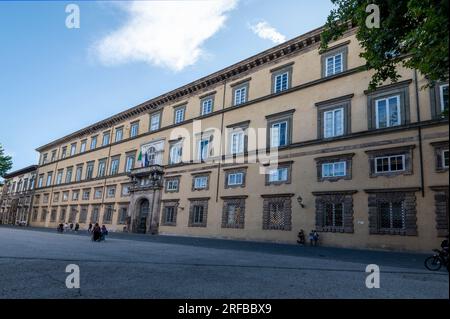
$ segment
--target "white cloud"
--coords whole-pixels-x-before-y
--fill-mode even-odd
[[[267,39],[273,42],[273,43],[278,44],[282,43],[286,41],[286,37],[265,21],[262,21],[254,25],[250,25],[251,30],[262,39]]]
[[[134,1],[117,7],[125,11],[128,17],[124,25],[98,41],[92,47],[94,53],[104,65],[115,65],[130,62],[144,62],[149,64],[168,68],[179,71],[190,65],[194,64],[203,54],[202,46],[206,40],[210,38],[224,26],[227,18],[227,12],[235,8],[238,0],[211,0],[207,1]]]

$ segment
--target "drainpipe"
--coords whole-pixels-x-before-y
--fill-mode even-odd
[[[421,120],[420,113],[419,91],[418,87],[418,83],[417,70],[414,69],[414,79],[415,87],[416,103],[416,107],[418,127],[419,150],[420,164],[420,177],[421,189],[422,197],[425,197],[424,178],[424,172],[423,155],[422,134]]]
[[[217,174],[216,197],[216,202],[218,202],[219,191],[220,181],[220,174],[222,158],[222,139],[224,120],[224,112],[222,112],[221,116],[221,126],[220,133],[221,131],[220,142],[220,157],[218,165]],[[224,89],[222,107],[222,111],[224,110],[225,105],[226,91],[226,87],[227,81],[225,78],[224,83]]]

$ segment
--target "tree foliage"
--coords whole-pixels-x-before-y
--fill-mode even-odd
[[[449,23],[448,18],[449,0],[331,0],[335,7],[329,14],[322,37],[321,50],[326,49],[331,41],[338,39],[348,28],[348,23],[358,26],[356,36],[364,51],[359,55],[365,59],[367,69],[375,71],[369,86],[372,89],[388,79],[395,82],[400,78],[395,67],[400,63],[407,68],[417,69],[431,81],[448,81],[449,75]],[[370,28],[366,26],[366,20],[371,13],[366,11],[368,4],[375,4],[379,7],[380,15],[380,28]]]
[[[12,158],[9,156],[4,155],[4,151],[2,146],[0,143],[0,177],[3,177],[12,167]]]

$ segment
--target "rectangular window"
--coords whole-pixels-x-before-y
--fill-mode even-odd
[[[160,123],[161,113],[158,112],[151,115],[150,120],[150,131],[155,131],[159,129],[160,127]]]
[[[234,92],[234,106],[235,106],[246,103],[247,101],[247,86],[241,86],[243,87],[236,88]]]
[[[182,107],[175,110],[175,116],[174,123],[177,124],[183,122],[185,117],[185,107]]]
[[[274,93],[278,93],[287,90],[289,87],[289,72],[285,72],[274,76]]]
[[[131,123],[130,132],[130,138],[132,138],[138,136],[139,132],[139,122],[133,122],[135,123]]]
[[[288,168],[286,167],[282,168],[279,168],[270,170],[269,173],[269,182],[284,182],[288,181]]]
[[[56,159],[56,155],[57,151],[55,149],[54,151],[52,151],[51,160],[53,163]]]
[[[344,109],[342,108],[338,108],[333,110],[327,111],[323,113],[324,119],[324,137],[327,138],[333,137],[340,136],[344,134]]]
[[[278,122],[274,123],[271,125],[270,134],[271,147],[275,147],[286,146],[288,143],[288,122],[286,121],[281,121],[283,122]]]
[[[179,180],[177,179],[168,179],[166,185],[166,191],[178,191],[179,184]]]
[[[168,206],[166,207],[165,208],[165,223],[174,223],[175,219],[175,207],[173,206]]]
[[[209,155],[209,138],[205,139],[203,139],[199,141],[198,152],[198,159],[201,161],[205,161],[208,159]]]
[[[61,222],[65,222],[66,218],[66,210],[65,208],[61,208],[60,211],[59,221]]]
[[[97,136],[93,136],[92,138],[91,136],[91,144],[90,149],[92,150],[96,149],[97,145]]]
[[[127,215],[127,208],[125,207],[121,207],[119,211],[118,220],[118,224],[122,225],[126,223]]]
[[[67,154],[67,146],[63,146],[65,147],[62,147],[61,156],[62,159],[66,158]]]
[[[108,198],[112,198],[115,197],[116,190],[116,186],[109,186],[107,189],[107,196]]]
[[[47,160],[48,154],[44,154],[42,157],[42,164],[46,164],[47,162]]]
[[[202,102],[201,111],[201,115],[205,115],[211,113],[212,113],[213,107],[213,99],[211,98],[207,98],[209,99],[204,99]]]
[[[119,173],[120,158],[118,157],[114,157],[116,158],[112,158],[110,168],[110,175],[115,175]]]
[[[399,201],[397,202],[381,202],[378,204],[378,208],[379,224],[381,229],[404,229],[405,225],[405,216],[403,206],[403,201]]]
[[[197,189],[203,189],[207,188],[208,178],[207,176],[199,176],[194,178],[194,188]]]
[[[88,208],[86,207],[81,207],[80,215],[79,219],[79,223],[86,223],[87,218]]]
[[[98,169],[97,177],[104,177],[106,173],[106,159],[101,159],[103,160],[99,160]]]
[[[81,165],[79,166],[77,166],[76,171],[76,182],[77,182],[81,181],[82,177],[83,166]]]
[[[339,161],[341,162],[326,163],[322,164],[322,177],[338,177],[345,176],[346,174],[346,162],[344,161]]]
[[[76,149],[77,145],[78,144],[75,143],[71,144],[70,156],[74,156],[76,153]]]
[[[72,201],[78,201],[79,197],[79,191],[73,191],[72,194]]]
[[[115,135],[115,142],[118,142],[122,140],[123,138],[123,127],[119,127],[121,128],[116,128]]]
[[[243,131],[241,131],[237,132],[231,133],[230,144],[230,153],[233,154],[239,154],[244,152],[244,141],[245,135]]]
[[[344,213],[343,204],[341,203],[326,203],[324,209],[325,209],[324,213],[324,217],[323,226],[326,227],[343,227],[343,219]]]
[[[94,191],[94,199],[101,199],[102,197],[103,188],[95,188]]]
[[[63,170],[58,170],[57,175],[56,181],[56,185],[60,185],[62,183],[63,175]]]
[[[69,193],[70,192],[67,191],[63,192],[62,199],[63,202],[67,202],[69,199]]]
[[[195,224],[202,224],[204,219],[204,206],[202,205],[194,205],[193,210],[193,218],[192,223]]]
[[[42,174],[43,175],[39,175],[38,182],[38,188],[42,188],[43,187],[43,183],[44,175]]]
[[[44,194],[43,197],[43,203],[46,204],[49,202],[49,194]]]
[[[343,55],[344,54],[340,53],[339,54],[333,55],[326,58],[326,63],[325,76],[330,76],[335,74],[340,73],[343,71]]]
[[[375,104],[376,128],[384,128],[388,127],[397,126],[401,124],[400,111],[400,96],[388,97],[390,98],[376,99]]]
[[[50,186],[52,184],[52,180],[53,172],[48,172],[47,175],[47,181],[46,186]]]
[[[99,220],[99,207],[94,207],[92,208],[91,219],[91,223],[97,223]]]
[[[126,163],[125,172],[132,172],[130,171],[134,168],[135,158],[135,154],[128,154],[126,157]]]
[[[443,84],[445,85],[440,85],[439,89],[440,101],[440,106],[441,112],[449,108],[449,84]]]
[[[447,149],[448,150],[443,150],[442,153],[442,164],[443,168],[449,168],[449,150]]]
[[[405,155],[393,155],[395,156],[375,157],[375,173],[395,172],[404,171],[405,169]]]
[[[231,186],[240,185],[243,183],[243,179],[244,173],[240,172],[242,173],[232,173],[228,175],[228,185]]]
[[[107,132],[103,133],[102,147],[103,146],[109,145],[110,141],[110,132]]]
[[[130,195],[130,185],[122,185],[122,189],[121,194],[122,197],[125,197]]]
[[[53,202],[57,203],[59,200],[59,193],[54,193],[53,196]]]
[[[71,167],[69,168],[67,168],[65,183],[70,183],[72,180],[72,174],[73,168]]]
[[[86,146],[87,142],[88,141],[85,140],[81,141],[80,152],[80,153],[84,153],[86,150]]]
[[[174,165],[172,164],[177,164],[181,163],[182,159],[182,143],[179,143],[171,145],[170,149],[170,153],[169,164]]]
[[[88,180],[93,178],[94,164],[93,160],[92,162],[88,162],[87,164],[86,175],[86,179]]]
[[[87,189],[83,190],[83,192],[82,199],[85,200],[89,200],[90,196],[90,189]]]
[[[52,209],[51,212],[50,218],[50,222],[56,222],[57,214],[57,213],[56,209]]]

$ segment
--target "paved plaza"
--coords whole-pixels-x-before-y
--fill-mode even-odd
[[[86,232],[58,234],[55,230],[0,226],[0,298],[218,298],[426,298],[448,298],[449,279],[446,271],[431,273],[422,266],[426,255],[416,254],[343,249],[324,247],[302,247],[294,245],[162,236],[154,236],[112,233],[105,242],[92,242]],[[367,275],[365,271],[367,264],[377,264],[380,268],[380,288],[368,289],[365,284]],[[65,271],[68,264],[77,264],[80,270],[80,289],[67,289],[65,282],[68,275]]]

